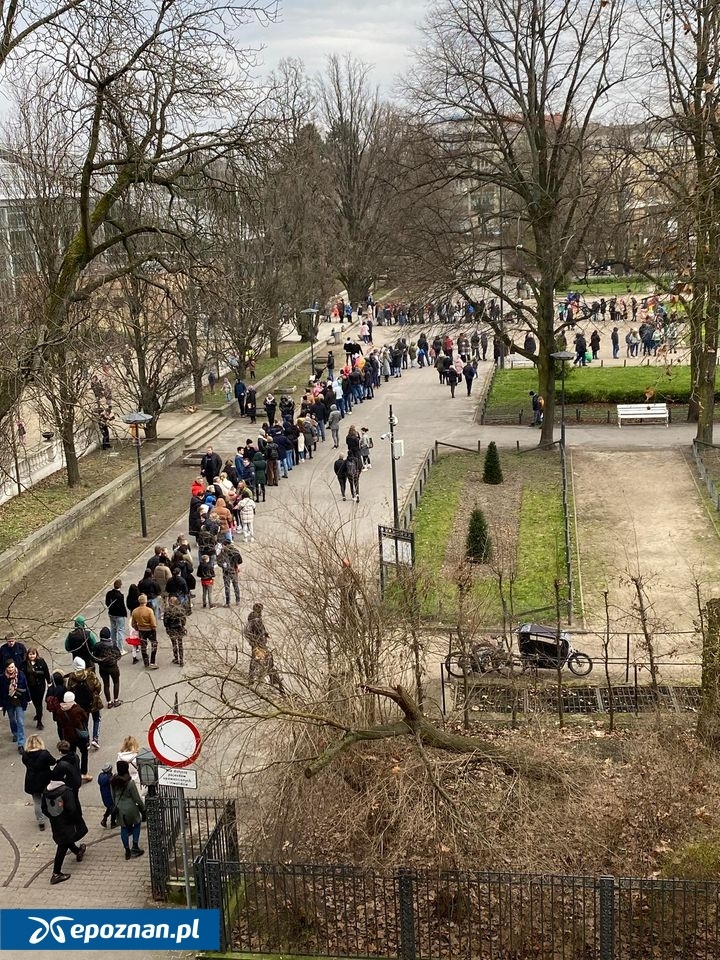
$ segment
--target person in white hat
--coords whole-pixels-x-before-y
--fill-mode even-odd
[[[64,738],[69,744],[71,748],[78,751],[80,755],[80,769],[82,782],[90,782],[93,778],[88,773],[88,749],[89,741],[88,722],[89,716],[86,710],[77,704],[75,694],[69,689],[64,695],[62,704],[57,712],[56,719],[63,732]]]

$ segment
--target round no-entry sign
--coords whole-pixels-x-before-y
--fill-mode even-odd
[[[153,721],[148,732],[148,743],[152,752],[163,765],[174,767],[185,767],[193,763],[199,755],[201,750],[201,736],[197,727],[188,719],[179,715],[170,714],[158,718]]]

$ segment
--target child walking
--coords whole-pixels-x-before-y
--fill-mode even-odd
[[[117,813],[112,793],[111,782],[113,775],[113,769],[112,764],[107,764],[102,767],[102,771],[98,776],[98,784],[102,801],[105,807],[105,811],[101,821],[101,826],[106,829],[109,817],[111,829],[117,827]]]

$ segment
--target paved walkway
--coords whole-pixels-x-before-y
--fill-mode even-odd
[[[212,630],[241,650],[241,626],[254,599],[253,568],[281,552],[283,515],[299,509],[328,512],[355,522],[359,536],[376,538],[377,523],[391,520],[390,450],[380,438],[387,428],[388,404],[392,403],[398,422],[396,437],[405,441],[405,457],[396,463],[401,503],[429,446],[437,439],[473,448],[493,440],[502,446],[534,446],[538,435],[526,427],[482,427],[474,421],[477,398],[467,399],[462,384],[452,400],[447,387],[440,386],[434,369],[408,369],[400,379],[393,379],[343,421],[342,437],[350,423],[369,427],[375,442],[372,471],[361,474],[361,504],[341,503],[332,465],[336,455],[330,442],[319,445],[317,457],[293,470],[289,479],[268,490],[268,502],[259,506],[256,522],[257,544],[241,545],[246,561],[241,606],[196,612],[192,618],[189,663],[200,663],[202,636]],[[96,782],[85,785],[81,794],[90,830],[88,855],[82,866],[67,861],[73,880],[57,887],[49,886],[49,868],[54,850],[50,833],[38,833],[27,797],[22,792],[23,770],[3,723],[0,727],[0,758],[5,774],[0,785],[3,812],[0,842],[0,900],[3,906],[74,907],[119,904],[141,906],[146,902],[147,860],[125,862],[117,832],[103,831],[99,825],[101,810]],[[160,669],[153,674],[131,664],[129,655],[121,661],[123,707],[103,713],[100,751],[91,757],[90,773],[96,774],[104,762],[114,762],[120,741],[131,732],[143,743],[151,718],[171,706],[177,690],[181,705],[188,688],[180,682],[180,670],[170,664],[169,642],[160,630]],[[694,432],[690,425],[675,424],[668,428],[568,427],[568,445],[598,449],[677,447],[688,444]],[[220,752],[205,751],[198,764],[200,793],[213,794],[226,787],[227,758]],[[237,444],[255,433],[246,420],[237,420],[219,438],[216,446],[221,455],[233,454]],[[105,623],[101,593],[83,605],[82,610],[96,630]],[[142,576],[145,560],[153,551],[150,543],[145,553],[120,574],[126,585]],[[178,533],[187,531],[185,504],[178,503],[178,520],[160,540],[169,546]],[[59,635],[51,646],[57,667],[67,670],[70,666]],[[377,329],[376,342],[394,339],[404,331],[396,327]],[[491,363],[480,365],[481,380],[473,388],[476,395],[491,372]],[[49,725],[45,732],[48,744],[54,748],[54,737]]]

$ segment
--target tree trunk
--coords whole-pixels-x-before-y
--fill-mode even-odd
[[[203,385],[202,370],[196,368],[192,370],[193,390],[193,401],[195,405],[201,405],[203,402]]]
[[[158,422],[156,417],[152,420],[147,422],[144,427],[145,440],[153,442],[158,440],[157,427]]]
[[[697,726],[697,735],[702,742],[714,749],[720,748],[720,599],[715,598],[708,601],[706,607],[706,627],[702,655],[702,695]]]
[[[80,480],[79,462],[75,445],[74,425],[72,422],[67,428],[64,424],[61,433],[61,440],[66,464],[67,484],[71,488],[79,484]]]
[[[279,354],[279,336],[277,330],[273,330],[270,332],[269,343],[269,354],[270,358],[278,358]]]
[[[337,757],[357,743],[406,736],[412,736],[427,746],[453,753],[474,753],[478,760],[496,763],[510,773],[516,773],[551,783],[559,783],[562,779],[562,771],[556,763],[537,759],[529,753],[525,754],[510,747],[500,746],[489,740],[452,733],[436,726],[422,714],[418,705],[401,686],[391,688],[366,684],[365,690],[370,694],[386,698],[396,703],[404,715],[404,720],[365,729],[347,731],[342,737],[307,764],[305,771],[306,777],[312,777],[326,767]]]
[[[555,378],[555,363],[550,355],[555,352],[554,305],[552,281],[542,284],[539,292],[537,309],[538,349],[538,389],[544,400],[544,414],[540,437],[540,444],[551,444],[554,438],[554,415],[556,399]]]

